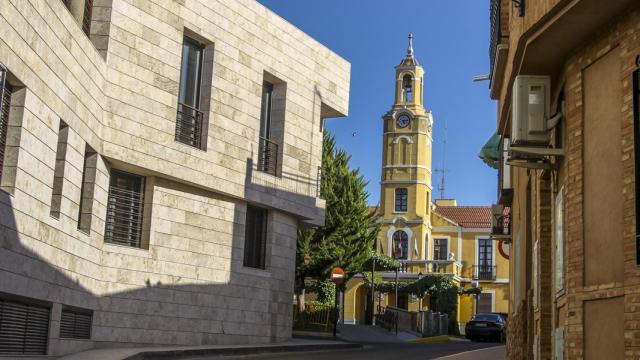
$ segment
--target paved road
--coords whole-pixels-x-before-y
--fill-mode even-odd
[[[296,359],[311,360],[371,360],[375,359],[386,360],[425,360],[429,359],[446,360],[502,360],[506,358],[504,345],[493,343],[450,342],[439,344],[386,344],[368,345],[359,350],[352,350],[294,353],[286,353],[255,355],[237,357],[231,356],[204,357],[192,358],[200,360],[292,360]]]

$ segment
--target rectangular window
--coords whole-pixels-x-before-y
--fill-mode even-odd
[[[259,170],[273,175],[277,175],[278,161],[278,149],[279,145],[272,137],[272,117],[274,85],[265,81],[264,83],[263,81],[260,123],[259,144],[259,161],[258,168]]]
[[[564,228],[563,189],[562,187],[556,196],[554,214],[554,233],[553,231],[555,250],[554,248],[555,272],[555,289],[556,293],[562,292],[564,289]]]
[[[81,195],[79,203],[78,221],[77,225],[78,229],[86,233],[89,233],[91,229],[91,221],[93,214],[92,210],[94,197],[97,160],[98,156],[96,152],[87,144],[85,147],[85,153],[83,167],[83,171],[81,187]]]
[[[640,266],[640,219],[638,219],[638,214],[640,214],[640,69],[633,72],[633,99],[634,133],[635,177],[635,198],[636,230],[636,263]]]
[[[248,205],[247,209],[245,231],[244,260],[244,266],[254,268],[265,269],[266,246],[267,234],[267,223],[268,211],[263,209]]]
[[[84,33],[88,36],[90,35],[91,25],[91,21],[93,9],[93,0],[85,0],[84,5],[84,9],[82,23],[82,29]]]
[[[60,120],[60,121],[56,154],[56,158],[52,191],[52,196],[50,210],[50,215],[59,220],[60,213],[62,194],[64,179],[64,171],[66,163],[66,157],[68,134],[68,126],[64,121]]]
[[[178,99],[178,105],[175,140],[182,143],[198,148],[203,148],[203,139],[204,113],[201,109],[201,98],[203,67],[204,53],[204,46],[200,43],[185,36],[183,43],[180,81]]]
[[[406,188],[398,188],[396,189],[395,190],[395,212],[407,212],[408,206],[408,189]]]
[[[259,146],[258,147],[258,170],[276,176],[280,176],[280,171],[282,160],[282,153],[281,148],[284,141],[284,122],[286,110],[286,83],[272,75],[265,72],[263,75],[263,79],[261,100],[260,121],[258,133]]]
[[[438,238],[434,239],[434,249],[433,260],[447,260],[447,239],[436,239]]]
[[[474,275],[475,279],[482,280],[495,280],[496,275],[495,270],[493,255],[494,252],[493,247],[493,240],[489,239],[478,239],[478,250],[477,259],[476,270]]]
[[[144,204],[144,192],[145,178],[140,176],[116,170],[112,170],[109,188],[105,230],[105,242],[121,245],[140,248],[143,247],[142,240],[143,212]]]
[[[79,339],[90,339],[91,335],[92,312],[88,310],[84,311],[72,309],[63,309],[61,314],[60,331],[60,338]]]
[[[47,355],[48,332],[49,328],[50,309],[47,307],[19,301],[0,299],[0,356],[13,355]]]
[[[12,89],[7,80],[8,71],[4,66],[0,65],[0,141],[0,179],[2,178],[4,165],[4,161],[6,149],[7,134],[8,130],[10,105],[11,101]]]

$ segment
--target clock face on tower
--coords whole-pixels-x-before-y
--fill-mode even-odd
[[[411,121],[411,117],[409,115],[405,114],[401,114],[396,120],[397,126],[401,128],[404,128],[408,126],[409,125]]]

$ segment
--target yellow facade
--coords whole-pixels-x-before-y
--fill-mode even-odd
[[[432,202],[432,141],[433,115],[423,105],[424,81],[424,71],[413,54],[411,37],[406,57],[395,69],[395,101],[390,111],[383,116],[383,149],[380,203],[378,210],[382,227],[377,239],[376,249],[380,253],[400,259],[403,265],[399,280],[416,280],[420,274],[439,273],[448,274],[459,287],[470,287],[475,281],[474,266],[478,261],[479,239],[489,239],[491,231],[490,224],[479,227],[470,227],[438,214],[439,207],[456,207],[455,201],[438,201],[437,205]],[[490,255],[495,272],[489,281],[477,281],[484,293],[491,294],[491,311],[508,313],[508,260],[498,254],[497,245],[492,243],[494,253]],[[364,323],[366,318],[367,293],[361,276],[349,280],[344,298],[344,319],[346,323]],[[460,295],[458,303],[457,321],[463,326],[471,318],[476,308],[476,298],[472,295]],[[422,303],[422,309],[429,309],[428,297],[422,300],[409,297],[399,299],[399,303],[411,311],[417,311]],[[374,308],[397,304],[394,294],[376,295]],[[395,277],[395,273],[382,273],[383,280],[392,281]]]

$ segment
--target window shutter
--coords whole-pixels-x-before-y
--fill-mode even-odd
[[[61,315],[60,334],[60,338],[86,339],[90,339],[91,331],[92,316],[90,313],[86,313],[69,310],[63,310]]]
[[[0,355],[45,355],[47,351],[47,346],[50,309],[46,307],[30,304],[4,300],[0,300]]]

